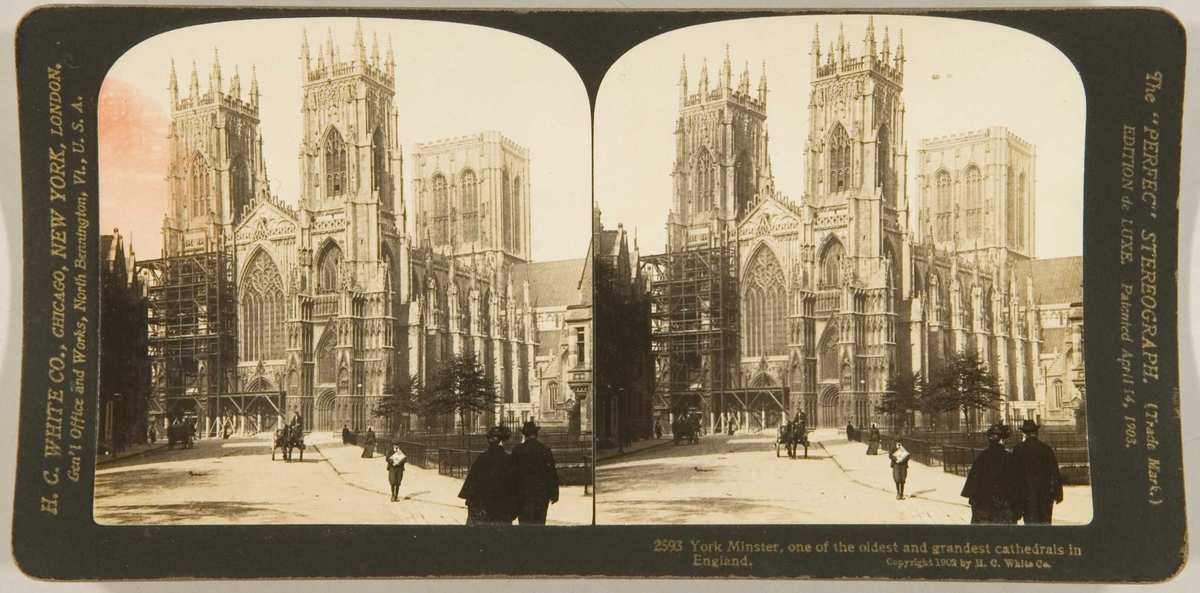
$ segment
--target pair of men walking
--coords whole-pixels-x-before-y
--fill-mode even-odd
[[[545,524],[549,505],[559,500],[559,482],[552,450],[537,439],[539,428],[533,420],[528,420],[520,430],[526,439],[514,447],[511,455],[504,450],[503,443],[511,434],[508,428],[499,426],[493,427],[487,433],[488,449],[475,460],[468,472],[459,496],[465,500],[468,508],[467,524],[511,524],[515,518],[521,524]]]
[[[1028,419],[1022,422],[1020,429],[1025,436],[1024,440],[1014,446],[1010,454],[1001,441],[1011,434],[1009,427],[998,424],[991,426],[986,433],[990,445],[974,461],[961,494],[970,500],[973,524],[1014,524],[1023,518],[1025,524],[1051,524],[1054,505],[1063,501],[1063,488],[1062,479],[1053,448],[1038,439],[1039,425]]]

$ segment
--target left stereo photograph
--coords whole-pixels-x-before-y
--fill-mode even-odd
[[[94,520],[105,525],[282,524],[592,524],[593,459],[591,398],[590,107],[583,83],[570,64],[547,46],[511,33],[461,24],[383,19],[323,18],[238,21],[188,27],[149,38],[121,56],[104,80],[98,107],[101,261],[99,418]]]

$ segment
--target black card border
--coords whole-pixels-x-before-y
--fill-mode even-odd
[[[1140,582],[1167,580],[1181,569],[1187,553],[1178,395],[1177,275],[1178,207],[1185,43],[1184,27],[1168,12],[1149,9],[817,11],[546,11],[124,7],[50,7],[28,13],[17,31],[17,63],[24,201],[24,326],[18,466],[13,519],[13,552],[19,566],[30,576],[56,580],[183,578],[245,578],[447,576],[575,576],[843,578],[891,578],[962,579],[958,571],[926,571],[917,575],[897,573],[880,563],[828,556],[819,563],[761,563],[748,571],[716,574],[694,570],[686,562],[669,562],[650,551],[653,538],[742,538],[865,541],[872,539],[956,541],[1008,531],[1000,539],[1024,543],[1078,543],[1088,550],[1080,560],[1059,559],[1053,571],[1010,572],[982,577],[1015,581]],[[577,68],[592,101],[608,66],[636,44],[669,30],[715,21],[762,16],[858,12],[940,16],[989,22],[1029,32],[1057,46],[1079,69],[1087,96],[1084,234],[1086,313],[1089,327],[1116,326],[1116,283],[1107,277],[1116,259],[1115,213],[1107,190],[1119,185],[1119,131],[1144,108],[1138,81],[1144,72],[1162,71],[1170,82],[1160,93],[1162,134],[1160,197],[1159,226],[1160,318],[1162,398],[1175,406],[1159,429],[1165,504],[1148,509],[1143,485],[1125,481],[1139,469],[1118,440],[1119,406],[1089,405],[1095,520],[1085,527],[1024,527],[809,525],[767,526],[592,526],[547,528],[520,536],[523,545],[515,546],[511,528],[327,525],[281,526],[109,527],[92,522],[92,467],[85,466],[87,489],[52,516],[36,512],[42,491],[40,470],[46,349],[48,287],[43,280],[49,268],[45,186],[45,66],[63,62],[93,108],[106,71],[128,48],[153,35],[185,26],[236,19],[323,16],[350,16],[439,20],[483,25],[528,36],[555,49]],[[1088,395],[1106,401],[1099,390],[1116,382],[1113,331],[1088,333]],[[96,278],[98,240],[92,234],[89,274]],[[95,146],[95,110],[87,115],[88,140]],[[389,553],[401,553],[406,563],[390,562]],[[91,298],[89,317],[96,319],[96,298]],[[89,219],[97,216],[95,199],[90,201]],[[96,175],[88,189],[96,196]],[[88,340],[96,344],[95,324]]]

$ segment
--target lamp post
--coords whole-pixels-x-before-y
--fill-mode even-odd
[[[865,379],[860,379],[860,390],[859,415],[859,421],[860,425],[864,422],[866,422],[866,411],[864,409],[867,396],[866,391],[866,383]]]

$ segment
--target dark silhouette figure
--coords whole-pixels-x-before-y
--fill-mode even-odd
[[[660,423],[656,419],[654,427],[654,431],[655,439],[661,439],[662,435],[662,428]]]
[[[875,424],[872,424],[869,435],[869,443],[866,455],[877,455],[881,440],[881,436],[880,432]]]
[[[1014,524],[1016,520],[1013,513],[1014,503],[1014,481],[1011,455],[1005,448],[1001,441],[1011,434],[1009,427],[999,424],[993,424],[987,431],[988,447],[974,459],[960,496],[968,498],[972,511],[971,524]]]
[[[404,474],[407,458],[398,445],[394,444],[390,455],[386,458],[387,462],[389,484],[391,488],[391,501],[395,502],[399,500],[398,493]]]
[[[458,497],[465,500],[468,508],[467,525],[496,524],[506,524],[511,525],[517,514],[520,501],[515,469],[512,458],[505,450],[502,443],[511,433],[507,427],[494,426],[487,433],[488,449],[477,457],[471,466]]]
[[[373,456],[376,444],[376,437],[372,427],[368,427],[363,444],[363,452],[361,456],[363,458],[372,458]]]
[[[559,483],[554,456],[550,448],[537,439],[539,428],[533,420],[525,421],[521,431],[526,440],[514,447],[512,455],[520,490],[521,506],[518,515],[518,524],[545,524],[548,506],[559,501]]]
[[[342,440],[344,445],[349,444],[351,436],[351,432],[347,425],[344,424],[341,435],[342,435]]]
[[[1051,524],[1054,504],[1062,502],[1063,498],[1062,480],[1055,453],[1050,446],[1040,441],[1037,436],[1040,427],[1029,419],[1022,421],[1021,430],[1025,435],[1025,440],[1013,447],[1012,457],[1015,479],[1017,504],[1016,513],[1027,524]]]

